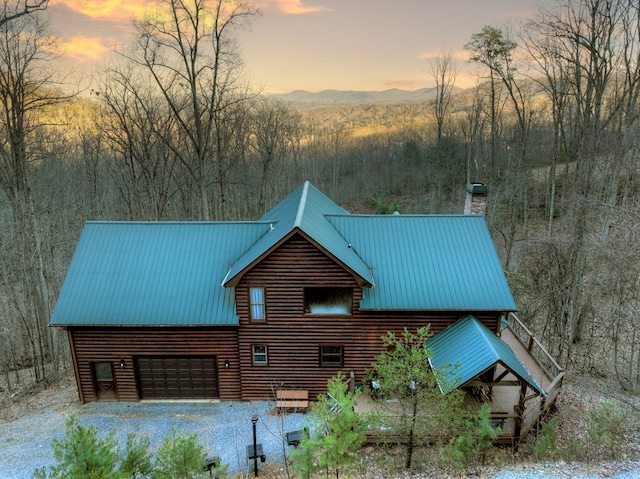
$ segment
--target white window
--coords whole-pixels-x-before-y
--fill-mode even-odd
[[[264,288],[260,287],[250,287],[250,315],[251,321],[257,322],[261,322],[265,321],[266,317],[265,312],[265,292]]]
[[[267,346],[261,345],[254,345],[252,347],[253,365],[264,365],[268,363],[267,350]]]

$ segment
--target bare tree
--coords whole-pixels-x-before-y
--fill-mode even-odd
[[[97,120],[97,130],[104,132],[106,142],[109,146],[114,157],[109,161],[110,170],[115,178],[115,183],[128,209],[130,219],[144,219],[161,220],[167,217],[169,203],[177,188],[174,175],[177,160],[172,150],[167,147],[167,142],[178,143],[175,117],[168,113],[166,105],[154,90],[143,84],[129,68],[124,67],[120,69],[114,68],[109,72],[99,95],[103,106],[102,114]]]
[[[442,52],[430,62],[430,71],[436,85],[436,96],[434,102],[434,113],[437,131],[436,136],[436,147],[439,147],[444,133],[445,121],[449,118],[453,90],[458,71],[454,56],[450,50],[446,52]]]
[[[24,16],[29,15],[35,12],[44,10],[47,8],[49,0],[35,0],[31,1],[27,0],[23,2],[12,2],[5,0],[3,5],[3,9],[0,15],[0,26]]]
[[[295,129],[296,117],[289,106],[281,102],[261,99],[256,102],[253,112],[251,124],[251,143],[252,149],[260,165],[260,181],[258,201],[258,211],[265,211],[265,202],[266,188],[272,168],[284,160],[292,133]]]
[[[463,47],[470,52],[470,61],[478,63],[488,68],[489,72],[490,102],[490,120],[491,124],[490,139],[490,162],[492,167],[495,167],[496,151],[496,142],[498,127],[498,113],[499,93],[498,84],[507,73],[504,70],[506,65],[512,64],[512,54],[517,45],[512,41],[504,37],[503,32],[500,30],[490,26],[485,26],[480,32],[472,35],[470,41]]]
[[[14,240],[19,250],[17,257],[20,265],[15,265],[15,277],[11,279],[22,286],[13,290],[21,297],[14,300],[15,307],[22,318],[32,348],[35,376],[37,380],[45,380],[46,366],[54,353],[51,334],[46,325],[50,315],[51,302],[39,227],[31,186],[31,164],[39,159],[38,133],[41,126],[37,115],[46,107],[69,98],[55,91],[57,84],[47,64],[56,57],[51,52],[55,50],[54,40],[47,34],[45,26],[37,17],[30,15],[19,15],[10,21],[0,22],[0,185],[7,197],[13,214]]]
[[[246,98],[246,89],[239,76],[241,64],[231,35],[233,27],[244,22],[257,11],[244,2],[234,2],[230,0],[162,0],[157,12],[133,23],[139,36],[135,50],[132,54],[122,53],[126,58],[147,72],[179,129],[180,144],[176,144],[173,137],[160,136],[176,157],[192,174],[200,195],[200,218],[207,221],[210,217],[209,194],[209,170],[213,165],[219,194],[218,202],[223,215],[226,198],[226,183],[223,158],[221,159],[223,139],[219,138],[226,111]]]

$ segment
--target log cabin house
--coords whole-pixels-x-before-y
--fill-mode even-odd
[[[383,348],[381,338],[389,331],[399,332],[429,324],[433,333],[433,362],[458,362],[464,372],[457,386],[468,391],[469,402],[491,399],[496,416],[512,437],[522,435],[553,402],[562,382],[562,370],[515,317],[516,307],[483,215],[364,215],[348,213],[307,181],[256,222],[88,222],[84,227],[49,324],[67,330],[80,401],[112,400],[129,401],[171,399],[272,400],[276,389],[303,389],[313,398],[325,390],[327,380],[341,370],[359,382]]]

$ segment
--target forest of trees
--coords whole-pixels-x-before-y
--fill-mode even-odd
[[[613,376],[627,389],[640,390],[640,247],[639,235],[640,81],[640,6],[636,0],[560,0],[519,24],[506,27],[478,26],[464,46],[478,72],[477,87],[461,90],[455,86],[459,66],[452,52],[443,52],[427,66],[437,91],[431,103],[300,109],[257,91],[243,76],[241,54],[233,39],[239,26],[258,19],[252,5],[226,0],[162,0],[160,9],[133,23],[137,39],[118,53],[118,60],[97,74],[91,89],[83,90],[59,69],[58,47],[46,27],[47,1],[2,0],[0,15],[0,371],[11,388],[19,379],[16,370],[30,369],[36,382],[49,383],[70,370],[65,332],[46,326],[83,225],[86,220],[253,220],[307,179],[351,212],[461,213],[467,181],[481,181],[489,186],[487,219],[517,302],[521,318],[566,369]]]

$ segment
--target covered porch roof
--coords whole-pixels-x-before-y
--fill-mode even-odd
[[[450,371],[446,371],[440,386],[445,394],[456,388],[463,387],[489,370],[499,365],[503,367],[521,381],[525,382],[533,390],[541,395],[545,395],[545,391],[514,353],[507,343],[493,333],[473,316],[466,316],[428,340],[425,346],[431,350],[430,365],[435,370],[439,370],[449,366],[453,367]]]

